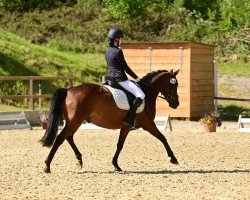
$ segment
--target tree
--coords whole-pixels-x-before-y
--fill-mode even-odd
[[[164,10],[161,8],[166,8],[169,4],[174,2],[174,0],[126,0],[104,0],[105,4],[107,7],[112,16],[118,19],[131,19],[139,17],[143,17],[147,15],[149,10],[153,10],[151,9],[157,7],[160,11]]]

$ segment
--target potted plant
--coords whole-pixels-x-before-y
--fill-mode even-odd
[[[216,132],[216,127],[218,126],[219,128],[222,124],[221,119],[220,121],[220,116],[219,114],[215,112],[211,112],[210,114],[205,114],[200,120],[201,125],[203,126],[203,130],[206,132]]]
[[[42,128],[45,129],[46,129],[47,126],[48,116],[44,114],[40,115],[39,117],[41,124]]]

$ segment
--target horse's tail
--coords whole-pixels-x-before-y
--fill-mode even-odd
[[[50,106],[49,119],[48,119],[46,131],[43,137],[40,141],[44,147],[51,147],[56,138],[61,117],[62,113],[62,105],[65,101],[67,94],[67,89],[61,88],[63,89],[59,89],[54,93],[50,102]]]

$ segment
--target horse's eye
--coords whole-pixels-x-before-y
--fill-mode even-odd
[[[170,81],[171,84],[175,84],[176,83],[176,79],[175,78],[171,78]]]

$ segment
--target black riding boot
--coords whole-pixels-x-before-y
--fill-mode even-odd
[[[137,129],[135,127],[134,121],[135,122],[136,113],[137,109],[141,104],[144,101],[140,98],[138,97],[137,96],[133,102],[132,106],[131,106],[127,116],[125,118],[123,122],[125,124],[131,128],[133,129]]]

